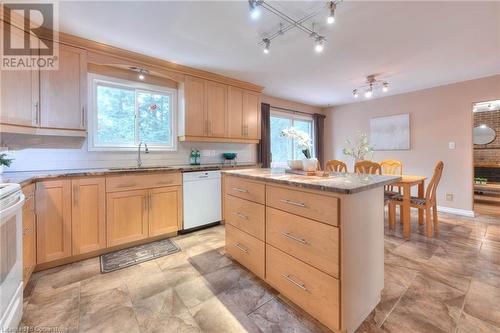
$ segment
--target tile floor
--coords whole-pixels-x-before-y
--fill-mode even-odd
[[[183,248],[182,252],[108,274],[100,274],[98,258],[63,266],[34,274],[25,292],[25,310],[22,325],[68,332],[257,332],[291,332],[295,333],[324,332],[328,330],[304,313],[279,297],[276,292],[224,255],[224,228],[220,226],[178,237],[174,240]],[[400,228],[393,232],[386,229],[385,246],[385,285],[381,302],[357,332],[456,332],[464,333],[487,332],[500,332],[500,218],[489,216],[472,219],[440,214],[441,230],[439,237],[430,240],[423,236],[423,230],[414,221],[411,241],[402,240]]]

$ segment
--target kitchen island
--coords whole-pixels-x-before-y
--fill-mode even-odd
[[[288,174],[282,169],[245,169],[239,170],[223,171],[223,207],[226,226],[226,253],[276,289],[284,296],[299,306],[326,326],[336,332],[354,332],[379,302],[384,284],[384,186],[398,181],[401,177],[337,173],[333,173],[325,177]]]

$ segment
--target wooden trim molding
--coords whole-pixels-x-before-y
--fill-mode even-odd
[[[260,143],[258,139],[228,138],[209,137],[197,136],[179,136],[179,141],[183,141],[204,142],[213,142],[234,143],[239,143],[256,144]]]
[[[0,123],[0,133],[12,133],[32,135],[39,135],[60,136],[83,137],[87,137],[87,130],[76,129],[72,130],[73,129],[60,129],[44,128],[27,126],[6,124]]]

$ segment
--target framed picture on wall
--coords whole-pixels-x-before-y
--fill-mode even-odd
[[[410,150],[410,114],[402,114],[400,115],[396,115],[372,118],[370,120],[370,142],[376,151],[399,150]]]

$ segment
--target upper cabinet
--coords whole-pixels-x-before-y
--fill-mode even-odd
[[[179,136],[181,141],[200,141],[257,143],[260,139],[260,93],[208,80],[186,76],[185,82],[180,86],[179,95]]]
[[[45,70],[40,72],[40,111],[41,127],[60,129],[72,129],[81,130],[85,129],[86,89],[86,73],[87,69],[86,56],[86,51],[61,44],[59,47],[59,66],[58,70]]]
[[[86,136],[86,75],[87,71],[86,50],[59,44],[59,68],[55,70],[3,70],[1,74],[1,106],[0,125],[2,132],[11,133],[42,135]],[[18,38],[22,38],[22,31],[18,30],[19,34]]]

